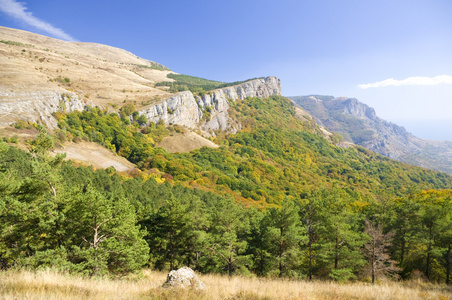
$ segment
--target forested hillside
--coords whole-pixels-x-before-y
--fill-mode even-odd
[[[427,140],[421,139],[410,133],[403,127],[379,118],[374,109],[361,102],[353,98],[314,95],[312,96],[304,96],[290,97],[294,102],[305,110],[315,118],[317,122],[326,127],[329,131],[341,134],[345,140],[364,147],[365,148],[396,160],[450,174],[452,174],[452,163],[451,148],[452,142]]]
[[[204,148],[187,153],[171,154],[155,146],[162,137],[184,128],[161,123],[148,125],[131,111],[133,123],[124,112],[120,115],[94,108],[81,112],[56,115],[60,130],[51,138],[41,126],[38,138],[29,144],[31,154],[1,142],[0,147],[0,265],[5,269],[22,267],[39,268],[47,267],[93,275],[124,275],[146,266],[159,269],[171,269],[187,265],[202,273],[217,273],[343,280],[375,278],[383,276],[408,278],[419,274],[432,281],[450,282],[452,237],[452,176],[397,162],[360,147],[342,148],[335,146],[315,133],[320,130],[314,122],[297,119],[291,101],[278,95],[267,99],[251,98],[231,103],[230,115],[242,124],[242,130],[236,134],[217,133],[215,140],[220,148]],[[132,161],[141,169],[129,174],[117,173],[113,168],[98,170],[65,162],[62,156],[51,157],[47,154],[54,144],[82,139],[95,141]]]

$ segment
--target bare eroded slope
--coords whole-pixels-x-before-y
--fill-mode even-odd
[[[170,94],[163,90],[154,87],[155,82],[171,80],[165,76],[171,71],[152,69],[160,65],[138,57],[131,53],[121,49],[92,43],[67,42],[24,31],[4,27],[0,27],[0,122],[6,124],[20,118],[24,119],[37,114],[37,106],[42,102],[65,93],[76,95],[86,103],[93,103],[110,109],[118,108],[126,102],[133,102],[138,108],[156,102],[161,99],[167,98]]]

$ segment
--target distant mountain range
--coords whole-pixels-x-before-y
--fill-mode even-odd
[[[437,141],[420,139],[410,133],[403,127],[379,118],[374,109],[359,101],[353,98],[313,95],[308,96],[300,96],[288,97],[296,104],[311,114],[320,125],[326,127],[329,131],[338,133],[343,136],[344,140],[364,147],[368,149],[396,160],[431,169],[452,174],[452,142],[446,141]]]

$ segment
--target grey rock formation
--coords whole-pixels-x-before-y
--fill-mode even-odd
[[[181,92],[176,95],[164,100],[160,103],[139,111],[139,115],[145,115],[150,122],[158,123],[161,120],[168,124],[176,124],[185,126],[192,129],[198,127],[208,134],[218,130],[234,132],[240,129],[240,125],[229,118],[228,111],[230,105],[229,101],[243,100],[247,97],[259,97],[264,98],[273,95],[281,95],[281,83],[279,79],[275,77],[268,77],[263,79],[257,79],[249,81],[239,85],[214,90],[202,96],[194,96],[190,91]],[[203,118],[204,114],[208,117]]]
[[[0,124],[5,125],[11,124],[20,119],[33,122],[42,123],[51,128],[55,128],[57,123],[52,114],[58,111],[72,112],[73,111],[80,111],[84,109],[85,105],[92,105],[92,103],[87,103],[76,94],[71,92],[66,92],[62,93],[55,91],[20,92],[0,90],[0,120],[3,120]]]
[[[347,142],[351,142],[364,147],[375,152],[400,161],[445,172],[452,174],[452,143],[443,141],[434,141],[424,140],[416,137],[410,133],[403,127],[379,118],[376,114],[374,109],[364,104],[353,98],[325,96],[301,96],[297,97],[290,97],[294,102],[311,114],[319,125],[326,127],[330,131],[340,133]]]
[[[207,135],[212,135],[215,130],[234,132],[240,129],[240,124],[230,119],[228,113],[229,101],[242,100],[248,97],[266,97],[276,94],[281,95],[281,81],[275,77],[268,77],[264,79],[252,80],[239,85],[211,91],[201,97],[195,96],[189,91],[181,92],[157,104],[139,111],[140,115],[145,115],[149,121],[156,123],[161,120],[167,124],[178,124],[192,129],[199,128]],[[89,101],[85,104],[85,100],[75,93],[67,91],[48,90],[29,92],[0,89],[0,115],[1,125],[11,124],[20,119],[35,122],[42,123],[51,128],[55,128],[57,123],[52,114],[58,111],[70,112],[83,110],[86,105],[99,106]]]
[[[152,106],[143,110],[139,111],[139,115],[145,115],[150,122],[156,123],[162,119],[167,124],[177,124],[186,126],[192,128],[201,121],[202,113],[198,106],[192,93],[188,91],[183,92],[179,92],[178,94],[167,99],[158,104]]]
[[[191,268],[187,267],[183,267],[177,270],[172,270],[167,276],[167,281],[163,285],[163,287],[167,287],[184,288],[188,287],[196,289],[201,290],[205,289],[205,284],[199,280],[195,273]]]

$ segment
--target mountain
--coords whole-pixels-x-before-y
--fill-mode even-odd
[[[207,80],[195,77],[176,74],[161,64],[141,58],[125,50],[104,45],[91,43],[68,42],[24,31],[4,27],[0,27],[0,65],[1,69],[0,98],[0,125],[7,126],[20,120],[33,123],[43,123],[52,130],[58,125],[53,115],[57,112],[66,112],[81,111],[87,106],[94,106],[113,112],[118,112],[124,107],[131,110],[128,115],[134,112],[145,117],[148,123],[161,121],[167,124],[178,124],[200,132],[206,136],[212,136],[216,130],[236,132],[241,127],[228,117],[229,100],[235,100],[253,96],[266,97],[276,94],[281,95],[281,81],[275,77],[259,78],[240,82],[228,83]],[[199,147],[209,144],[198,135],[195,140]],[[205,94],[203,88],[212,90]],[[194,149],[192,145],[186,149]]]
[[[312,115],[320,125],[325,126],[328,130],[341,134],[345,140],[364,147],[375,152],[400,161],[452,174],[452,142],[444,141],[437,141],[420,139],[411,134],[403,127],[384,120],[378,117],[374,109],[361,102],[353,98],[326,96],[304,96],[288,97]]]
[[[172,95],[164,90],[154,87],[154,83],[165,80],[172,81],[165,76],[172,71],[157,63],[140,58],[131,53],[121,49],[99,44],[90,43],[68,42],[24,31],[4,27],[0,27],[0,61],[1,71],[0,98],[0,118],[2,124],[8,124],[18,119],[38,121],[50,126],[57,125],[51,114],[64,107],[67,111],[80,110],[86,104],[114,108],[133,98],[136,105],[140,106],[142,102],[154,102]]]
[[[140,58],[125,50],[104,45],[91,43],[68,42],[24,31],[4,27],[0,27],[0,64],[1,68],[0,101],[0,118],[5,126],[20,119],[41,122],[51,127],[57,125],[51,114],[59,110],[68,112],[82,109],[86,105],[96,106],[116,111],[126,103],[133,103],[136,110],[155,122],[161,119],[167,123],[175,123],[191,127],[200,122],[207,109],[210,115],[205,130],[225,129],[231,125],[227,123],[227,99],[242,99],[253,96],[266,97],[276,94],[281,94],[281,82],[275,77],[262,78],[229,84],[211,81],[184,75],[190,80],[201,80],[205,83],[219,83],[222,87],[200,97],[190,91],[170,92],[167,86],[156,83],[178,84],[177,80],[167,74],[176,74],[161,64]]]
[[[212,147],[237,141],[231,137],[227,143],[224,139],[227,134],[237,134],[238,138],[251,129],[249,124],[257,124],[254,118],[257,112],[253,111],[251,116],[243,119],[244,108],[242,102],[249,98],[267,99],[286,107],[286,100],[269,98],[281,95],[281,81],[273,76],[230,83],[219,82],[175,73],[158,63],[140,58],[125,50],[93,43],[67,42],[19,30],[0,27],[0,42],[2,78],[0,86],[0,119],[4,125],[14,124],[20,120],[44,124],[62,138],[60,145],[65,146],[65,141],[92,141],[97,142],[125,157],[141,168],[160,165],[155,161],[145,159],[152,153],[159,153],[153,147],[160,146],[172,152],[188,152],[205,146]],[[367,134],[372,129],[366,127],[361,134],[350,133],[354,139],[347,138],[356,143],[356,137],[360,138],[365,146],[376,152],[385,142],[392,146],[385,154],[393,158],[400,158],[408,153],[394,137],[403,136],[414,152],[422,149],[417,140],[400,127],[380,120],[372,109],[362,106],[356,101],[344,99],[330,103],[346,103],[347,114],[360,122],[370,120],[385,130],[385,139],[374,139],[377,133]],[[322,127],[317,125],[309,114],[304,113],[299,109],[288,109],[284,113],[286,121],[301,122],[298,126],[332,142],[338,139]],[[270,102],[268,106],[259,103],[268,119],[274,119],[275,125],[281,123],[281,116],[275,119],[268,110],[278,110]],[[349,165],[344,156],[324,164]],[[118,121],[109,115],[113,113],[118,116],[123,127],[117,127],[113,136],[111,126],[119,126]],[[288,139],[279,132],[273,137],[284,142]],[[335,130],[330,124],[318,118],[320,125]],[[139,134],[136,127],[124,129],[137,123],[144,127]],[[315,150],[305,159],[317,161]],[[142,133],[150,135],[147,141],[141,139]],[[324,171],[332,176],[337,170]],[[170,133],[163,126],[173,126]],[[266,124],[268,132],[272,130],[270,124]],[[12,127],[6,126],[1,135]],[[126,143],[139,144],[141,148],[131,145]],[[89,110],[95,106],[100,110]],[[106,125],[99,118],[105,118]],[[85,111],[80,116],[77,111]],[[287,135],[292,135],[292,131],[287,131]],[[165,167],[161,171],[170,172]],[[307,147],[299,143],[300,148]],[[121,130],[125,135],[118,135]],[[89,152],[84,157],[91,157]]]
[[[0,55],[1,79],[0,118],[5,124],[0,130],[0,265],[4,269],[19,267],[33,269],[51,268],[65,272],[89,275],[121,277],[144,267],[163,269],[189,265],[199,272],[296,278],[309,278],[345,281],[360,277],[368,257],[362,253],[363,246],[372,242],[366,234],[372,223],[385,225],[376,233],[395,232],[394,241],[388,249],[391,260],[404,262],[401,277],[408,278],[422,270],[431,282],[448,281],[451,243],[451,202],[452,176],[394,160],[354,144],[341,142],[339,134],[329,132],[309,114],[281,95],[281,81],[275,77],[257,78],[239,82],[225,83],[175,73],[156,63],[138,58],[126,51],[102,45],[64,42],[10,29],[1,29]],[[385,128],[388,138],[397,133],[412,138],[399,127],[379,120],[372,109],[344,100],[347,104],[338,114],[360,116],[346,118],[351,126],[362,127],[369,119]],[[366,135],[375,135],[370,128],[360,135],[363,141],[372,142]],[[79,162],[64,161],[65,154],[70,155]],[[329,112],[319,105],[325,115]]]

